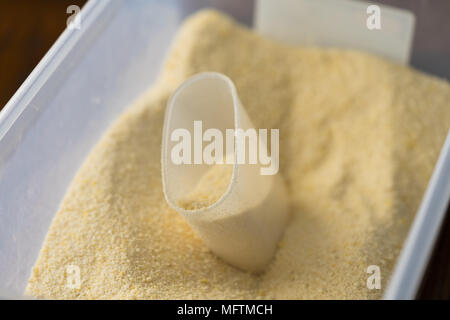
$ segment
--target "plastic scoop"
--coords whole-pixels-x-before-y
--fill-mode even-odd
[[[259,162],[251,164],[249,160],[242,163],[243,152],[249,152],[249,142],[246,149],[239,148],[236,141],[231,138],[230,129],[254,129],[252,124],[238,97],[236,88],[229,78],[219,73],[208,72],[193,76],[180,86],[169,100],[166,111],[162,145],[162,170],[163,188],[166,200],[171,207],[181,214],[202,239],[212,252],[229,263],[241,269],[257,272],[262,271],[274,255],[288,219],[288,205],[287,192],[283,181],[279,174],[269,175],[261,174],[266,166]],[[196,192],[201,181],[214,182],[209,176],[215,166],[228,166],[231,170],[222,195],[218,196],[213,202],[206,201],[204,206],[183,207],[182,202],[188,195]],[[219,160],[214,163],[207,159],[202,159],[202,148],[206,151],[213,139],[201,142],[202,138],[208,138],[208,129],[216,135],[223,135],[223,155],[216,155]],[[180,136],[192,138],[183,152],[178,153],[181,141]],[[266,140],[259,138],[259,149],[267,149]],[[206,188],[212,195],[216,191],[214,187]],[[174,159],[174,155],[181,156],[185,161],[181,163],[179,159]],[[216,138],[214,142],[220,144]]]

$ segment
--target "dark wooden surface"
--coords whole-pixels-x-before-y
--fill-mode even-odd
[[[69,5],[74,4],[82,6],[86,0],[43,0],[37,1],[15,0],[0,0],[0,109],[4,106],[65,28],[68,15],[65,10]],[[447,217],[445,222],[429,265],[418,297],[422,299],[450,299],[450,216],[447,211]],[[441,42],[434,44],[426,37],[422,40],[419,33],[419,39],[415,39],[415,43],[425,41],[427,45],[413,56],[413,63],[418,67],[425,70],[434,67],[421,66],[427,54],[433,54],[433,50],[440,49],[441,53],[443,48],[435,48],[436,45],[442,46]],[[389,0],[380,0],[381,2],[409,6],[414,2],[423,6],[432,1],[429,0],[421,1]],[[438,30],[436,36],[440,38],[445,30]],[[442,12],[443,16],[448,15],[449,11]],[[446,24],[446,28],[450,28],[450,24]],[[421,24],[428,22],[421,20]],[[440,76],[448,77],[444,73]],[[448,50],[450,45],[443,49]],[[447,33],[447,42],[449,33]],[[450,51],[447,60],[450,56]]]
[[[450,223],[450,206],[447,210],[446,217],[441,230],[429,264],[424,276],[421,287],[418,294],[418,299],[450,299]]]
[[[81,6],[86,1],[82,0],[0,0],[0,110],[4,106],[40,60],[59,36],[66,26],[66,21],[69,15],[66,13],[66,9],[69,5],[73,4]]]

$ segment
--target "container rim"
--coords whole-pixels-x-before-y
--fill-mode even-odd
[[[450,197],[450,129],[442,149],[440,155],[428,184],[426,191],[403,246],[400,255],[397,259],[396,265],[391,275],[388,286],[384,294],[383,298],[389,300],[399,300],[414,299],[418,292],[425,271],[429,261],[441,227],[445,216]]]
[[[84,26],[81,30],[66,28],[33,70],[23,83],[14,94],[0,112],[0,142],[17,120],[33,98],[38,92],[53,73],[60,65],[66,56],[77,43],[82,36],[93,22],[104,10],[111,2],[111,0],[89,0],[83,7],[78,14],[82,17]]]

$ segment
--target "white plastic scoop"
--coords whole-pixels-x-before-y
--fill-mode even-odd
[[[265,166],[260,164],[240,163],[244,152],[249,152],[249,147],[244,150],[239,148],[235,140],[231,144],[227,136],[227,129],[252,129],[253,125],[240,102],[233,82],[227,77],[219,73],[201,73],[189,79],[179,87],[170,99],[167,106],[163,131],[162,152],[162,174],[164,194],[169,205],[181,214],[214,253],[229,263],[241,269],[257,272],[262,271],[273,256],[288,219],[289,208],[286,189],[283,181],[279,174],[271,175],[263,175]],[[208,138],[207,131],[215,136],[222,135],[224,152],[221,159],[231,159],[232,173],[224,193],[218,200],[206,206],[189,210],[180,205],[180,201],[194,190],[197,184],[213,165],[208,159],[201,159],[202,148],[212,142],[199,142],[203,138]],[[182,137],[191,139],[184,151],[179,153]],[[266,141],[259,139],[259,148],[267,148]]]

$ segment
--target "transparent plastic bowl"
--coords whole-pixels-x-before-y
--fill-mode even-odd
[[[185,16],[204,6],[215,7],[233,15],[238,21],[250,24],[253,10],[253,1],[240,1],[132,0],[128,1],[90,0],[82,10],[81,30],[66,30],[2,111],[0,115],[0,297],[7,298],[21,297],[51,221],[72,179],[88,153],[115,118],[155,81],[164,57],[178,27]],[[443,213],[437,212],[431,227],[419,222],[418,233],[426,237],[421,239],[423,256],[417,257],[408,256],[402,259],[421,259],[419,266],[425,264]],[[417,288],[401,288],[404,279],[399,278],[394,289],[399,289],[391,297],[413,297]],[[422,269],[410,271],[410,276],[420,280]],[[413,240],[419,238],[412,234],[412,247],[409,252],[415,252]]]

